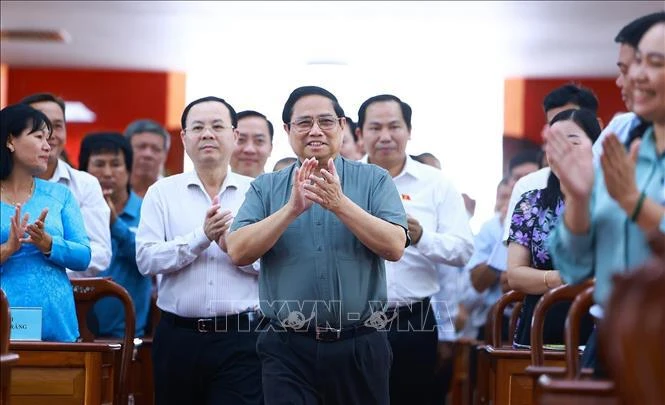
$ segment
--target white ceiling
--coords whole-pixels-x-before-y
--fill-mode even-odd
[[[269,67],[274,63],[296,66],[311,63],[329,63],[368,68],[390,66],[398,70],[458,66],[465,70],[465,63],[484,64],[509,76],[615,75],[616,48],[613,37],[623,25],[637,16],[664,9],[663,1],[620,1],[412,2],[294,2],[58,1],[8,1],[2,0],[0,21],[2,28],[45,28],[66,30],[73,40],[67,44],[42,44],[2,41],[0,55],[2,62],[10,65],[53,66],[74,66],[188,71],[206,69],[220,69],[227,63]]]

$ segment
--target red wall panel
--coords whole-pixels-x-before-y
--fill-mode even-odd
[[[9,67],[11,80],[8,80],[8,103],[14,103],[28,95],[39,92],[51,92],[69,101],[81,101],[97,115],[95,123],[67,123],[68,138],[66,150],[73,163],[77,164],[80,141],[83,136],[89,132],[106,130],[123,131],[128,124],[135,119],[146,118],[152,119],[164,125],[173,121],[168,115],[169,103],[173,104],[174,100],[169,100],[172,83],[170,72],[156,72],[90,69],[46,68]],[[169,156],[167,171],[172,173],[182,170],[182,149],[177,146],[179,139],[172,139],[172,144],[176,144]],[[174,101],[184,106],[184,91],[180,91],[176,96],[183,99]]]

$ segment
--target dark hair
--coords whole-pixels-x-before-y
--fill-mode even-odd
[[[264,119],[266,122],[268,127],[271,143],[272,143],[274,135],[274,129],[273,124],[269,121],[265,115],[256,111],[252,110],[246,110],[238,113],[237,114],[237,120],[239,121],[244,118],[251,117],[258,117]]]
[[[188,114],[192,107],[200,103],[212,101],[221,103],[226,106],[229,111],[231,119],[231,124],[235,129],[237,126],[237,115],[235,109],[227,102],[224,99],[213,96],[208,96],[201,98],[197,99],[189,103],[185,108],[181,116],[181,128],[184,130],[186,127],[186,121]]]
[[[292,92],[285,103],[282,114],[282,120],[284,124],[290,125],[290,121],[292,117],[294,105],[300,98],[311,95],[317,95],[322,96],[331,100],[335,113],[339,117],[344,117],[345,114],[336,97],[332,93],[327,90],[317,86],[304,86],[296,89]]]
[[[411,158],[421,163],[426,164],[425,161],[427,159],[431,159],[435,160],[440,163],[439,159],[431,153],[429,152],[424,152],[418,155],[410,155]]]
[[[410,106],[394,95],[386,94],[371,97],[362,103],[359,109],[358,116],[358,127],[362,128],[365,122],[366,111],[369,106],[374,103],[378,102],[382,102],[393,101],[398,103],[401,109],[402,116],[406,124],[408,129],[411,130],[412,126],[411,127],[412,110]]]
[[[61,109],[63,113],[63,118],[65,115],[65,103],[63,99],[50,93],[36,93],[23,98],[20,102],[21,104],[25,104],[29,105],[40,102],[53,102],[57,104]]]
[[[131,122],[124,131],[124,135],[131,144],[131,138],[135,135],[141,133],[150,133],[158,135],[164,137],[164,145],[165,151],[169,152],[168,151],[170,147],[171,139],[170,135],[163,126],[156,122],[152,120],[148,119],[141,119]]]
[[[590,140],[592,144],[597,140],[601,132],[601,128],[596,115],[593,111],[586,109],[569,109],[559,113],[550,121],[549,125],[562,121],[572,121],[581,128]],[[553,171],[549,175],[546,188],[542,190],[541,197],[544,208],[548,208],[554,212],[559,202],[563,197],[560,187],[560,181]]]
[[[51,123],[45,114],[40,111],[33,108],[26,104],[15,104],[6,107],[0,111],[0,179],[4,180],[11,174],[13,167],[13,157],[7,145],[10,136],[17,137],[21,136],[22,132],[30,127],[30,133],[40,130],[45,124],[50,135],[52,131],[52,127]]]
[[[559,108],[564,106],[567,104],[573,104],[592,111],[596,114],[598,109],[598,101],[592,90],[570,83],[563,86],[556,88],[546,95],[543,101],[543,108],[545,112],[547,112],[555,108]]]
[[[654,25],[661,22],[665,22],[665,11],[661,11],[637,18],[622,28],[614,39],[615,43],[626,44],[636,49],[637,49],[639,42],[644,34]]]
[[[351,134],[354,141],[355,142],[359,141],[356,132],[357,125],[350,117],[346,116],[345,115],[346,124]]]
[[[536,164],[540,169],[541,165],[541,159],[539,151],[535,150],[523,150],[516,154],[509,162],[509,172],[511,175],[514,168],[523,164],[528,163],[532,163]]]
[[[284,157],[275,163],[273,170],[273,172],[274,172],[278,165],[283,164],[288,166],[296,162],[297,160],[297,158],[293,157]]]
[[[88,171],[89,160],[91,155],[106,153],[114,153],[123,152],[126,167],[128,172],[131,172],[133,159],[133,153],[131,145],[128,139],[118,132],[97,132],[86,135],[81,142],[79,156],[79,170]]]

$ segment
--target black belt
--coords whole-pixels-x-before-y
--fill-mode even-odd
[[[366,326],[362,324],[345,327],[340,329],[329,327],[319,326],[297,329],[282,325],[279,321],[271,319],[270,323],[275,330],[282,331],[287,331],[310,337],[318,341],[325,342],[333,342],[367,334],[381,330],[374,327]]]
[[[397,307],[389,309],[385,312],[390,315],[396,313],[400,315],[420,314],[427,310],[430,303],[430,296],[422,300],[414,302],[410,304]]]
[[[257,321],[261,321],[263,317],[260,311],[253,311],[208,318],[194,318],[182,317],[165,311],[161,311],[161,318],[170,324],[178,328],[189,329],[202,333],[233,331],[238,331],[240,328],[245,329],[249,328],[250,323]]]

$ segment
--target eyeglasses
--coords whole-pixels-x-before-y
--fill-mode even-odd
[[[209,129],[212,134],[218,135],[222,134],[226,129],[233,129],[236,127],[230,126],[225,126],[221,124],[215,124],[211,126],[205,126],[196,124],[190,128],[186,128],[185,131],[188,131],[195,135],[200,135],[204,133],[206,129]]]
[[[289,123],[295,128],[297,133],[304,133],[308,132],[312,129],[315,122],[316,122],[319,128],[324,131],[328,131],[334,129],[337,123],[340,119],[340,117],[330,116],[321,116],[314,119],[310,118],[305,118],[294,121]]]

